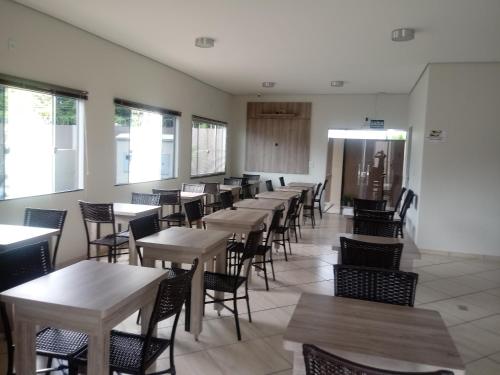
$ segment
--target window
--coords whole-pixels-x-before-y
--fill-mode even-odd
[[[116,184],[123,184],[144,182],[172,178],[176,177],[176,138],[178,117],[182,114],[178,112],[127,101],[120,99],[115,99],[115,123],[116,161]]]
[[[0,200],[83,189],[83,102],[87,97],[86,92],[78,91],[4,75],[0,75]]]
[[[225,173],[226,159],[226,123],[195,116],[193,116],[192,123],[192,146],[191,177],[201,176],[205,176],[213,174],[221,174]]]

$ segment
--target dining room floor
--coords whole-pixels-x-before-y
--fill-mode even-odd
[[[175,349],[175,362],[177,374],[229,374],[292,374],[292,356],[283,347],[282,338],[300,295],[303,292],[333,295],[334,290],[332,265],[337,262],[337,253],[331,249],[337,233],[345,231],[345,220],[339,215],[326,213],[313,230],[308,224],[302,230],[303,237],[299,244],[292,241],[292,253],[288,262],[284,261],[282,251],[274,253],[276,281],[270,280],[270,290],[266,292],[263,277],[254,274],[250,286],[250,299],[252,323],[248,322],[248,315],[244,301],[238,305],[242,335],[242,342],[237,341],[234,319],[229,311],[223,310],[220,318],[209,304],[206,309],[202,332],[198,342],[183,329],[183,315],[180,320],[176,336]],[[467,367],[467,375],[500,375],[500,258],[496,260],[444,254],[422,253],[421,259],[414,261],[413,269],[405,269],[420,274],[416,297],[416,307],[436,310],[440,312]],[[115,328],[138,333],[140,328],[135,324],[135,314]],[[173,319],[160,323],[159,336],[169,337]],[[168,368],[168,352],[157,361],[157,370]],[[5,356],[0,354],[0,359],[4,362]]]

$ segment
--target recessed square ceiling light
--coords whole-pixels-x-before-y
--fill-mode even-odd
[[[275,86],[276,82],[266,81],[268,82],[262,82],[262,87],[267,88],[271,88]]]
[[[334,80],[336,81],[331,81],[331,86],[334,87],[343,87],[345,82],[342,80]]]
[[[195,39],[195,46],[199,47],[200,48],[210,48],[214,47],[215,41],[215,39],[214,38],[206,37],[199,37]]]
[[[398,42],[409,41],[414,39],[415,30],[410,28],[399,28],[392,31],[391,36],[392,41]]]

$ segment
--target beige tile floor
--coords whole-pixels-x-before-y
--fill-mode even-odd
[[[253,323],[249,323],[245,303],[239,304],[242,341],[237,342],[233,317],[226,309],[219,318],[208,305],[202,333],[198,342],[183,330],[182,318],[176,335],[175,354],[177,374],[291,374],[292,358],[282,347],[282,337],[301,293],[308,292],[333,295],[333,275],[332,264],[336,264],[337,256],[330,246],[337,233],[345,231],[345,224],[340,216],[328,213],[313,231],[308,224],[303,230],[303,240],[298,244],[292,243],[292,255],[287,263],[283,260],[282,253],[275,255],[276,281],[270,281],[270,291],[265,291],[263,277],[254,277],[251,285],[250,300]],[[500,261],[483,261],[471,258],[430,254],[422,254],[422,258],[416,261],[412,270],[420,274],[416,298],[418,307],[438,310],[442,315],[467,366],[467,375],[500,375]],[[138,331],[134,315],[116,328],[131,331]],[[172,320],[160,324],[159,335],[169,336]],[[160,358],[157,364],[159,370],[168,367],[168,353]]]

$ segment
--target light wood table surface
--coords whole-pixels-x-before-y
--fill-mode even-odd
[[[241,186],[233,185],[226,185],[222,184],[220,185],[219,186],[219,190],[222,191],[231,191],[233,197],[233,201],[235,202],[239,200],[241,190]]]
[[[285,206],[285,210],[283,216],[283,221],[287,214],[292,197],[299,197],[301,192],[293,191],[266,191],[256,195],[256,198],[268,200],[268,199],[277,200],[281,200]]]
[[[89,334],[87,373],[95,375],[109,375],[109,342],[111,329],[140,308],[151,311],[160,281],[167,275],[163,270],[92,261],[82,261],[4,292],[0,296],[1,300],[14,306],[14,327],[16,347],[16,370],[18,374],[34,374],[36,366],[35,335],[37,326],[48,326],[69,329]],[[144,312],[142,322],[143,333],[147,328],[150,315]]]
[[[302,345],[306,343],[315,345],[326,351],[330,352],[352,361],[378,368],[410,372],[428,372],[440,369],[447,369],[453,371],[455,375],[465,375],[465,367],[443,320],[437,311],[331,296],[303,293],[295,309],[284,336],[284,348],[294,353],[293,374],[305,374]]]
[[[380,244],[403,244],[403,249],[401,261],[402,265],[407,266],[413,267],[413,261],[421,258],[420,252],[418,248],[412,240],[408,238],[396,238],[376,236],[365,235],[361,235],[350,233],[338,233],[334,242],[332,246],[340,249],[340,237],[344,237],[355,240],[360,241],[373,243]],[[340,257],[340,251],[338,256]]]
[[[316,183],[300,182],[291,182],[287,185],[293,187],[304,187],[313,189],[315,188],[317,184]]]
[[[155,260],[168,261],[179,264],[183,263],[190,264],[197,258],[199,259],[199,265],[193,276],[191,292],[191,301],[190,332],[194,335],[196,340],[202,330],[202,321],[204,298],[203,276],[204,270],[204,264],[207,263],[209,270],[213,270],[213,258],[216,257],[216,272],[225,273],[226,246],[228,237],[231,233],[225,231],[209,230],[181,227],[172,227],[163,230],[155,234],[142,238],[137,241],[137,245],[143,247],[143,266],[148,267],[155,267]],[[216,293],[217,298],[222,298],[224,293]],[[215,304],[216,309],[220,309],[219,305]]]
[[[22,246],[36,243],[48,240],[49,241],[49,245],[52,252],[52,245],[51,247],[52,238],[60,233],[58,229],[34,227],[29,226],[13,225],[0,224],[0,252],[7,251]]]
[[[128,227],[129,221],[137,218],[157,213],[160,215],[160,211],[161,207],[157,206],[137,204],[125,203],[114,203],[113,206],[116,224],[118,224],[123,228]],[[134,239],[131,231],[129,231],[129,265],[138,265],[138,258]]]
[[[267,228],[269,228],[274,214],[276,210],[283,209],[285,208],[284,202],[280,200],[266,199],[245,199],[232,204],[239,210],[258,210],[266,213],[267,216],[266,221]]]
[[[207,195],[207,193],[203,193],[187,192],[181,192],[181,201],[183,204],[189,202],[194,201],[200,199],[204,200]]]

